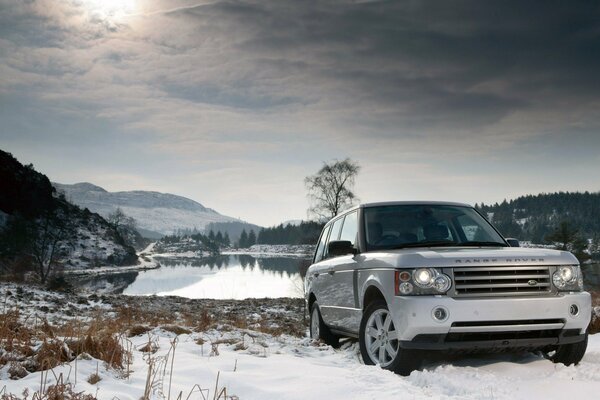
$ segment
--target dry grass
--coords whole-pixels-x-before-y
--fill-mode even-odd
[[[108,318],[100,316],[87,326],[76,320],[72,320],[58,326],[52,326],[45,320],[30,320],[22,318],[17,310],[0,314],[0,368],[10,362],[11,368],[10,376],[18,377],[23,375],[23,369],[29,372],[35,372],[51,369],[66,362],[72,361],[81,354],[88,354],[97,359],[104,361],[107,367],[123,370],[129,363],[131,355],[126,349],[123,336],[121,326],[110,322]]]
[[[87,380],[88,383],[94,385],[101,381],[101,377],[97,374],[99,373],[94,373],[90,375]]]
[[[20,314],[18,310],[14,310],[0,314],[0,368],[10,362],[17,361],[21,361],[33,355],[32,348],[33,344],[32,340],[34,336],[32,330],[27,327],[25,323],[21,322]]]
[[[197,332],[201,332],[205,331],[209,329],[213,326],[214,322],[212,317],[205,308],[201,312],[199,320],[195,321],[194,317],[189,317],[185,318],[192,323],[189,325],[196,325],[194,329]]]
[[[75,359],[75,355],[65,343],[61,341],[53,339],[48,339],[44,338],[42,344],[34,358],[36,364],[30,364],[33,370],[31,372],[39,371],[53,368],[65,362],[71,361]]]
[[[137,336],[142,335],[148,332],[152,329],[148,326],[142,325],[133,325],[129,330],[129,337],[133,337]]]
[[[192,331],[186,328],[176,325],[164,325],[166,326],[161,326],[161,329],[175,334],[176,335],[190,334],[193,332]]]
[[[41,391],[37,391],[31,394],[27,390],[23,392],[21,398],[13,394],[0,392],[0,400],[78,400],[98,400],[95,396],[81,392],[75,392],[72,385],[69,383],[57,383],[56,385],[52,385]]]
[[[289,311],[290,304],[275,302],[271,305],[268,300],[249,302],[152,298],[90,297],[86,298],[76,294],[66,294],[55,296],[49,293],[33,293],[18,287],[5,293],[4,307],[0,301],[0,368],[6,367],[7,375],[12,379],[19,379],[33,372],[43,371],[42,376],[52,374],[55,367],[65,363],[73,362],[77,376],[77,360],[94,358],[103,361],[103,367],[115,369],[122,376],[128,376],[134,349],[129,337],[148,334],[148,342],[135,347],[148,363],[149,377],[146,395],[152,397],[156,390],[170,388],[170,373],[165,373],[173,368],[173,360],[177,338],[181,335],[204,332],[217,329],[223,332],[239,329],[250,329],[276,335],[283,333],[303,335],[304,328],[300,318],[295,318],[296,327],[287,322],[294,320],[294,313]],[[0,400],[14,400],[21,398],[34,400],[59,399],[91,400],[95,397],[73,393],[69,386],[57,379],[53,387],[42,388],[30,395],[12,396],[0,390]],[[158,354],[158,338],[152,334],[152,330],[159,327],[176,335],[171,348],[166,355]],[[200,392],[214,399],[231,399],[217,382],[210,390],[196,387],[188,394]],[[246,347],[242,338],[207,342],[212,355],[218,355],[219,345]],[[83,378],[92,384],[97,383],[100,376],[97,372]],[[102,301],[111,307],[96,307],[90,304],[90,299],[94,302]],[[199,345],[205,345],[203,337],[193,337]],[[177,394],[171,393],[171,399],[175,399]],[[272,312],[273,307],[281,311]],[[26,317],[25,312],[33,316]]]
[[[86,353],[95,358],[104,361],[108,367],[122,370],[129,362],[130,355],[122,345],[121,336],[119,332],[109,332],[97,332],[96,334],[90,333],[80,339],[69,342],[69,346],[76,350],[76,356],[82,353]]]

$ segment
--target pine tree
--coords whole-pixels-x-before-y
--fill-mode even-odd
[[[255,244],[256,244],[256,238],[257,240],[254,230],[251,230],[249,236],[248,234],[248,239],[247,246],[245,247],[250,247]]]
[[[223,236],[221,232],[222,231],[218,231],[215,237],[215,240],[217,243],[222,245],[223,243]]]
[[[245,229],[244,229],[241,234],[238,243],[238,247],[243,248],[247,248],[248,246],[248,235]]]
[[[231,243],[230,238],[228,233],[226,232],[224,235],[223,242],[224,246],[230,246]]]
[[[556,249],[567,251],[569,250],[569,246],[578,238],[578,229],[572,228],[570,223],[566,221],[562,221],[559,225],[552,233],[546,236],[545,241],[558,244]]]

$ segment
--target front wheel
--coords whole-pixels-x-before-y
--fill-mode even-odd
[[[587,348],[588,338],[587,332],[583,341],[576,343],[560,345],[552,352],[545,352],[544,356],[549,359],[555,363],[561,363],[567,366],[572,364],[577,365],[582,359],[585,353]]]
[[[359,346],[364,363],[368,365],[379,365],[381,368],[393,371],[404,376],[408,376],[413,371],[419,368],[421,364],[421,355],[418,351],[405,349],[401,348],[396,329],[391,314],[385,301],[379,300],[370,304],[365,310],[361,321],[359,335]]]
[[[310,337],[313,339],[322,341],[326,344],[331,346],[335,348],[339,347],[339,337],[333,334],[324,322],[321,315],[318,303],[314,302],[311,307],[310,318]]]

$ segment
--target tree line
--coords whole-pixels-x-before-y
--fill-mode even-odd
[[[600,233],[600,192],[595,193],[585,192],[560,192],[556,193],[523,196],[510,201],[505,200],[501,203],[492,205],[476,204],[476,208],[486,216],[504,235],[538,243],[544,243],[545,237],[551,233],[563,222],[567,222],[578,229],[579,233],[586,238],[592,238]]]

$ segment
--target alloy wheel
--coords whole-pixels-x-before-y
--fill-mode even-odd
[[[373,363],[385,367],[391,364],[397,355],[399,348],[399,343],[396,332],[390,312],[385,309],[378,309],[369,316],[366,324],[364,337],[367,353]]]

